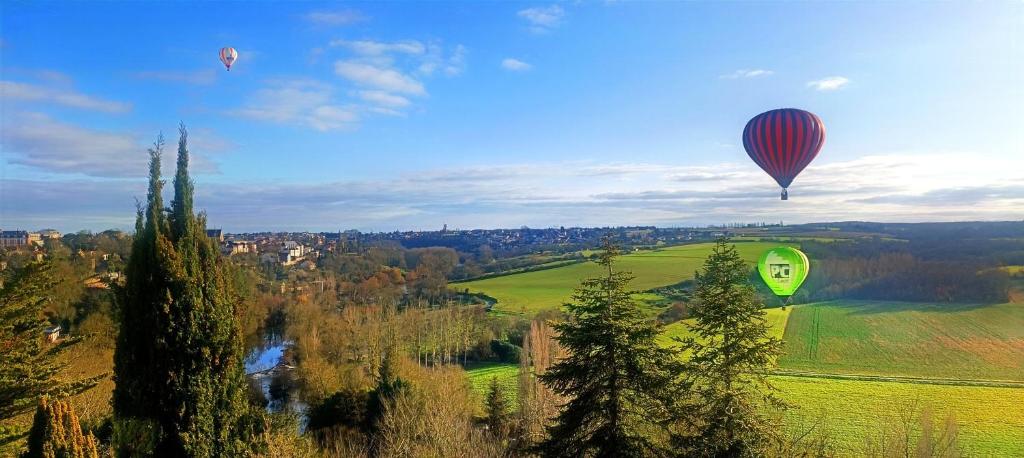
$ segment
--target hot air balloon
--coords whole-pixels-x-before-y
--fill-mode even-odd
[[[238,54],[234,48],[230,47],[225,47],[220,49],[219,56],[221,61],[229,72],[233,63],[237,60]]]
[[[743,144],[749,156],[755,163],[776,180],[782,188],[781,199],[788,200],[788,188],[794,179],[817,155],[825,140],[825,128],[819,117],[807,111],[791,108],[769,110],[756,116],[747,123],[743,133]]]
[[[787,305],[791,297],[801,285],[809,273],[810,264],[806,255],[798,249],[786,246],[771,248],[761,255],[758,264],[758,271],[761,277],[775,295],[785,298]]]

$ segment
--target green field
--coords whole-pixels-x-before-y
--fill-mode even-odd
[[[766,319],[770,326],[770,335],[777,338],[782,339],[786,328],[788,319],[794,308],[788,307],[786,308],[775,308],[765,309]],[[665,326],[661,336],[659,338],[659,342],[664,345],[668,345],[673,343],[675,338],[684,338],[690,335],[689,329],[686,325],[687,320],[683,320]]]
[[[866,437],[876,434],[881,424],[892,421],[901,409],[930,407],[939,422],[952,413],[959,427],[960,441],[969,456],[1024,456],[1024,387],[972,386],[995,380],[1024,381],[1024,303],[977,306],[857,301],[836,301],[765,310],[773,334],[784,339],[784,354],[779,363],[780,370],[806,372],[805,376],[774,375],[770,378],[784,400],[796,407],[787,413],[787,426],[795,430],[822,419],[841,456],[855,456],[862,453]],[[469,370],[469,377],[480,392],[485,393],[491,374],[505,374],[514,390],[517,366],[492,364]],[[671,337],[685,337],[688,332],[683,321],[666,326],[661,342],[668,344]],[[859,374],[864,380],[842,379],[830,374]],[[901,376],[921,378],[915,382],[892,380]]]
[[[467,288],[471,291],[483,293],[498,300],[493,310],[502,313],[521,313],[530,314],[549,309],[556,309],[569,300],[573,290],[583,279],[599,275],[599,266],[591,261],[557,268],[467,282],[457,284],[456,289]],[[617,270],[632,272],[636,278],[631,285],[634,290],[641,291],[674,284],[693,278],[694,272],[700,267],[713,245],[708,243],[663,248],[651,251],[642,251],[620,257],[616,265]],[[765,250],[781,244],[775,243],[750,242],[735,244],[741,256],[752,264]]]
[[[994,456],[1015,457],[1024,456],[1024,394],[1024,388],[1008,388],[940,385],[890,382],[834,380],[830,379],[776,376],[770,378],[784,400],[797,407],[788,413],[788,424],[795,429],[802,419],[809,425],[822,418],[832,439],[842,447],[840,456],[855,456],[864,444],[865,437],[877,433],[881,422],[893,420],[905,406],[930,407],[939,422],[952,413],[959,427],[960,444],[968,450],[966,456]]]
[[[513,405],[517,398],[518,388],[518,379],[519,367],[517,364],[499,363],[489,363],[485,362],[471,365],[466,368],[469,380],[474,390],[481,395],[481,400],[488,394],[492,378],[496,378],[498,382],[504,389]]]
[[[804,305],[794,308],[788,319],[785,335],[785,355],[780,361],[781,368],[828,373],[846,373],[965,379],[1009,380],[1024,381],[1024,304],[1007,304],[979,306],[843,301]]]

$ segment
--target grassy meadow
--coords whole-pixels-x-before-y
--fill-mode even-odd
[[[804,376],[773,375],[770,379],[784,400],[794,407],[786,413],[788,427],[795,433],[821,420],[843,457],[862,454],[866,437],[878,436],[881,425],[897,418],[901,412],[929,408],[938,424],[951,414],[959,426],[960,442],[969,456],[1024,456],[1024,387],[973,386],[969,380],[1006,380],[1024,383],[1024,304],[1002,304],[982,306],[862,301],[836,301],[765,310],[772,334],[784,340],[783,355],[779,361],[779,370],[807,372]],[[485,395],[492,374],[506,377],[514,388],[517,365],[493,364],[470,368],[469,377],[478,391]],[[689,333],[683,321],[666,325],[661,341],[668,345],[673,337],[685,337]],[[842,379],[830,374],[860,374],[865,380]],[[924,379],[915,381],[885,379],[889,376],[909,376]]]
[[[500,313],[515,313],[532,314],[544,310],[557,308],[569,300],[573,290],[583,279],[600,275],[599,266],[591,261],[563,267],[460,283],[453,286],[458,289],[468,288],[472,292],[480,292],[498,300],[493,310]],[[712,242],[664,248],[650,251],[642,251],[621,256],[615,266],[618,270],[631,272],[636,278],[631,285],[634,290],[641,291],[674,284],[693,278],[694,273],[701,265],[712,248]],[[781,243],[750,242],[735,244],[741,256],[750,263],[754,263],[764,251]],[[638,297],[643,301],[649,301],[654,298]]]
[[[504,390],[513,404],[518,399],[518,378],[519,368],[518,364],[502,363],[480,363],[470,365],[466,369],[470,383],[475,391],[481,395],[481,399],[484,399],[489,391],[492,378],[496,378],[498,382]]]
[[[982,306],[916,303],[897,303],[854,301],[836,301],[824,303],[810,304],[794,308],[789,317],[785,333],[785,356],[779,361],[782,368],[828,373],[848,373],[926,377],[1024,381],[1024,304],[1005,304]]]

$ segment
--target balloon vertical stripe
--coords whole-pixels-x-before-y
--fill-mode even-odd
[[[745,127],[743,135],[744,146],[750,158],[760,167],[775,179],[780,186],[787,188],[801,171],[816,157],[824,143],[825,130],[820,118],[809,112],[797,109],[787,108],[768,111],[752,118]]]

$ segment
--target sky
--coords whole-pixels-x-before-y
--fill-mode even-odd
[[[148,149],[160,133],[174,147],[180,122],[188,127],[197,206],[208,214],[209,226],[231,231],[384,231],[425,229],[643,225],[684,226],[747,222],[1024,220],[1024,2],[376,2],[370,3],[240,2],[9,2],[0,7],[0,228],[73,231],[133,228],[136,201],[145,197]],[[798,107],[820,115],[828,135],[818,158],[792,183],[789,201],[779,201],[779,187],[746,156],[740,136],[749,117],[779,107]],[[229,73],[217,59],[223,46],[235,47],[240,57]],[[164,154],[164,177],[173,178],[174,148]]]

